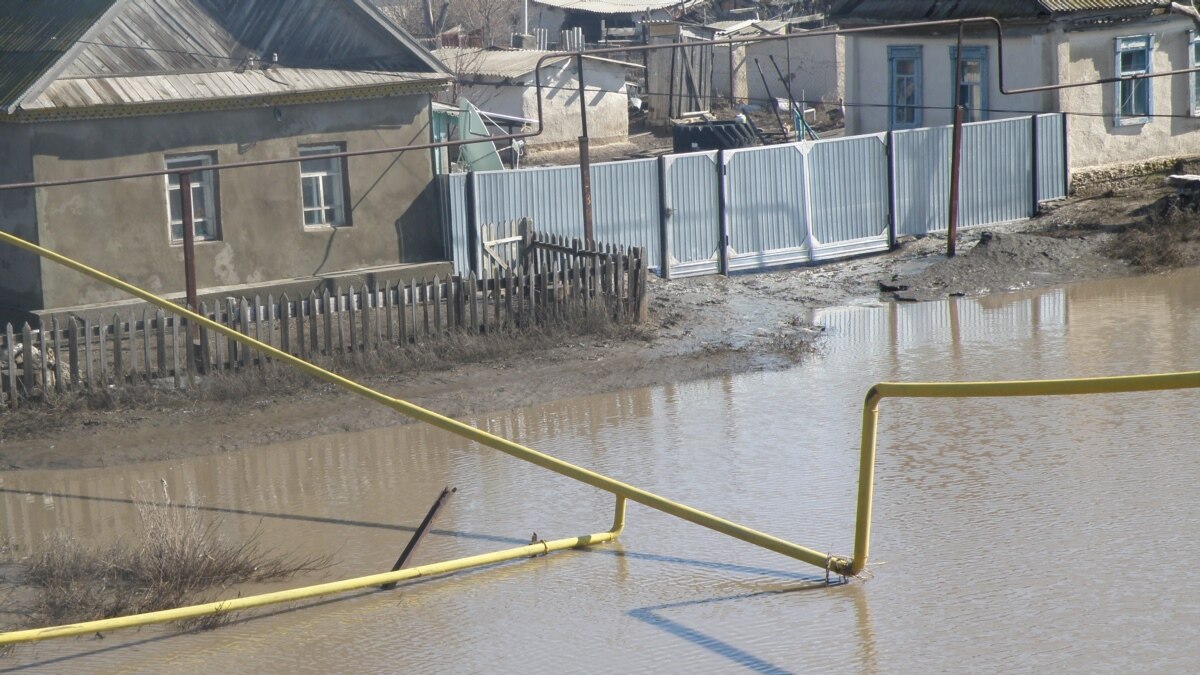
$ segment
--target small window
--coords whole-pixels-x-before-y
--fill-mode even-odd
[[[1194,117],[1200,117],[1200,72],[1189,73],[1189,112]],[[1188,49],[1189,57],[1188,68],[1195,68],[1200,66],[1200,37],[1195,30],[1189,30],[1189,45]]]
[[[888,48],[889,86],[889,128],[908,128],[919,127],[922,122],[922,63],[920,46],[897,46]]]
[[[950,59],[952,71],[952,78],[958,78],[958,100],[966,109],[963,121],[971,122],[987,120],[988,114],[988,78],[987,47],[983,46],[963,47],[961,70],[957,59],[957,46],[950,46]],[[953,88],[951,90],[951,107],[955,104]]]
[[[1116,84],[1117,99],[1115,108],[1117,125],[1145,124],[1149,122],[1152,113],[1151,102],[1151,87],[1148,79],[1123,79]],[[1116,39],[1116,75],[1123,78],[1151,73],[1151,59],[1152,37],[1147,35],[1135,37],[1121,38]]]
[[[217,183],[216,172],[210,170],[189,172],[192,200],[193,233],[195,241],[216,240],[220,238],[220,233],[217,203]],[[167,197],[169,213],[169,230],[171,243],[180,245],[183,241],[183,216],[179,174],[167,174]],[[165,157],[165,166],[169,170],[210,166],[216,163],[216,153],[197,154],[170,156]]]
[[[305,227],[341,227],[349,224],[346,210],[345,195],[347,191],[345,181],[344,158],[305,159],[301,164],[301,183],[303,214],[303,223]],[[300,157],[324,155],[344,152],[344,145],[323,145],[321,146],[305,146],[300,148]]]

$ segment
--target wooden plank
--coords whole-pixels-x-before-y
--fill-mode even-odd
[[[289,354],[291,353],[290,324],[291,302],[286,292],[280,297],[280,312],[279,316],[280,330],[280,350]]]
[[[468,296],[464,299],[468,306],[464,309],[467,314],[467,329],[470,334],[477,334],[480,332],[478,320],[477,280],[474,272],[470,272],[464,282],[464,291]]]
[[[34,388],[34,374],[35,370],[33,353],[34,349],[32,334],[32,330],[28,322],[24,322],[22,329],[22,350],[24,355],[22,373],[23,384],[25,388],[26,396],[31,396]]]
[[[100,382],[102,388],[108,386],[108,327],[102,323],[100,325]]]
[[[356,309],[357,293],[353,284],[349,286],[346,298],[346,305],[349,328],[349,351],[352,352],[358,351],[359,346],[358,339],[358,331]]]
[[[433,279],[432,284],[426,291],[432,291],[433,319],[434,335],[440,338],[443,335],[442,314],[441,310],[443,285],[439,277],[436,274]]]
[[[73,390],[80,382],[79,336],[80,326],[77,318],[71,317],[69,321],[68,344],[69,357],[70,361],[69,368],[69,386]]]
[[[54,388],[57,393],[61,393],[64,391],[63,372],[63,362],[60,337],[59,325],[56,317],[51,317],[51,333],[52,347],[54,359],[53,371],[54,377]]]
[[[430,298],[431,292],[430,287],[430,283],[427,279],[423,277],[421,287],[421,300],[423,328],[423,336],[427,338],[431,336],[430,309]]]
[[[200,338],[200,362],[194,372],[198,374],[207,373],[212,365],[212,359],[209,335],[209,329],[201,323],[198,327]],[[209,313],[205,302],[201,302],[199,314],[205,318],[209,318]]]
[[[226,303],[227,321],[225,325],[231,329],[242,333],[242,328],[243,318],[238,316],[238,307],[234,298],[227,298]],[[244,347],[234,339],[228,336],[227,341],[228,368],[232,370],[236,368],[238,361],[239,355],[244,352]]]
[[[166,362],[167,347],[166,334],[166,315],[160,308],[155,314],[156,365],[157,378],[165,378],[168,374]]]
[[[138,373],[137,358],[136,332],[137,328],[135,314],[131,311],[127,328],[123,326],[124,340],[115,340],[114,357],[118,354],[122,354],[122,362],[127,364],[130,372],[129,382],[136,382]],[[124,346],[126,339],[129,344],[128,362],[124,358]],[[124,369],[114,375],[124,383],[125,378]],[[119,317],[115,317],[115,323],[121,321]]]
[[[172,367],[171,371],[174,387],[177,391],[182,388],[180,349],[180,334],[179,327],[180,321],[178,316],[171,316],[171,359]],[[186,344],[185,348],[191,346]],[[187,349],[188,353],[192,350]]]
[[[339,286],[336,286],[334,296],[334,304],[335,314],[334,319],[336,323],[338,343],[337,348],[338,353],[344,355],[346,352],[346,347],[344,319],[344,312],[346,308],[343,304],[343,295]]]
[[[144,368],[143,372],[147,380],[151,379],[153,375],[153,371],[151,355],[151,324],[148,318],[147,309],[143,309],[141,331],[142,344],[143,364]]]
[[[480,285],[480,301],[481,307],[479,333],[484,334],[489,333],[489,320],[488,287],[489,277],[481,274]]]
[[[614,259],[614,300],[616,304],[616,314],[618,319],[624,319],[625,313],[624,293],[625,289],[625,258],[619,250]]]
[[[417,280],[414,278],[410,280],[410,289],[409,298],[411,311],[412,339],[413,345],[419,341],[419,321],[418,317],[419,303],[419,298]]]
[[[268,294],[267,303],[265,310],[267,321],[267,344],[273,347],[277,347],[278,343],[276,337],[276,315],[277,311],[276,304],[274,300],[273,294]]]
[[[515,327],[515,322],[513,306],[513,299],[514,285],[513,274],[511,268],[504,269],[505,287],[505,312],[507,325],[511,328]]]
[[[384,337],[389,345],[394,345],[396,342],[395,338],[396,332],[394,324],[394,306],[396,301],[393,298],[393,288],[385,281],[383,297],[384,309],[384,320],[386,323],[385,335]]]
[[[318,309],[319,302],[318,297],[314,290],[310,290],[308,298],[308,329],[309,333],[308,342],[308,352],[310,357],[314,358],[318,355],[319,351]]]
[[[19,402],[15,361],[16,361],[15,346],[15,341],[11,323],[5,323],[5,348],[6,360],[3,365],[4,369],[7,374],[7,385],[9,397],[9,404],[11,408],[16,409],[19,407]]]
[[[324,355],[329,356],[333,355],[332,320],[332,307],[329,289],[325,288],[322,292],[322,307],[324,334]]]
[[[254,303],[253,317],[254,325],[254,339],[262,343],[262,313],[263,309],[260,296],[256,294],[253,301]]]
[[[246,336],[250,336],[250,301],[243,297],[240,302],[238,317],[238,332]],[[244,368],[251,363],[250,348],[238,341],[238,365]]]
[[[639,248],[639,294],[637,300],[637,308],[636,319],[640,324],[649,321],[648,272],[648,260],[645,248]]]
[[[41,395],[44,399],[49,395],[50,385],[49,357],[50,352],[47,351],[46,331],[44,325],[39,322],[38,339],[38,348],[41,355],[39,361]]]
[[[301,296],[296,299],[296,344],[297,354],[302,358],[308,358],[307,347],[307,338],[305,314],[306,314],[305,299]],[[307,309],[311,312],[311,307]]]
[[[383,301],[376,286],[371,285],[371,301],[373,316],[372,320],[374,332],[373,336],[375,348],[384,341],[382,314],[382,306]]]
[[[361,296],[360,316],[362,324],[361,329],[361,334],[362,350],[366,352],[371,341],[371,293],[365,283],[361,290],[360,298]]]
[[[222,333],[214,331],[212,336],[213,346],[213,357],[216,372],[220,373],[225,369],[224,350],[223,344],[226,339]],[[227,325],[222,317],[222,303],[218,300],[214,300],[213,316],[212,320],[223,325]]]
[[[85,319],[83,323],[84,370],[85,386],[89,389],[93,387],[95,382],[94,373],[94,368],[92,356],[92,324],[89,320]]]
[[[407,346],[408,342],[407,327],[407,290],[402,282],[397,282],[396,289],[397,315],[397,341],[402,346]]]

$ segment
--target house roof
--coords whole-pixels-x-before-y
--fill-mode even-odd
[[[289,92],[337,91],[356,81],[378,86],[378,79],[424,82],[449,79],[443,67],[409,35],[389,21],[366,0],[25,0],[0,3],[0,111],[12,114],[18,110],[43,108],[52,103],[57,107],[134,104],[172,100],[194,100],[181,93],[179,99],[165,99],[174,83],[193,82],[198,100],[228,97],[231,83],[240,81],[238,88],[264,93],[280,87],[268,77],[233,77],[253,70],[290,71]],[[357,78],[352,73],[375,74]],[[299,71],[314,71],[302,77]]]
[[[534,72],[540,59],[549,54],[560,54],[561,58],[548,60],[547,64],[559,62],[574,57],[569,53],[528,50],[482,49],[472,48],[442,48],[433,51],[434,56],[453,72],[457,73],[504,79],[521,77]],[[591,56],[587,56],[587,61],[605,63],[626,67],[643,68],[640,65]]]
[[[957,19],[990,16],[1000,19],[1029,19],[1048,18],[1055,15],[1088,12],[1162,8],[1164,3],[1160,0],[842,0],[834,6],[829,16],[835,20],[868,21],[911,21]]]
[[[601,14],[640,14],[646,11],[670,9],[672,8],[685,9],[706,0],[531,0],[533,4],[542,5],[559,9],[583,11]]]

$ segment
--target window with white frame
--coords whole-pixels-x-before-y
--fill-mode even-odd
[[[920,46],[888,46],[889,99],[889,128],[897,129],[919,127],[922,122],[922,62]]]
[[[189,182],[191,186],[193,229],[195,241],[215,240],[220,238],[216,175],[215,171],[198,170],[189,173]],[[171,243],[178,244],[183,242],[183,220],[182,197],[180,189],[180,175],[176,173],[167,174],[167,197],[169,216],[169,234]],[[170,170],[210,166],[216,163],[216,153],[196,153],[184,155],[165,156],[165,168]]]
[[[303,223],[305,227],[339,227],[348,225],[345,198],[346,191],[344,158],[325,158],[321,159],[308,159],[301,162],[301,183],[303,214]],[[339,144],[314,146],[301,146],[300,157],[323,155],[344,152],[344,146]]]
[[[1194,117],[1200,117],[1200,72],[1189,73],[1189,112]],[[1200,66],[1200,37],[1195,30],[1189,30],[1189,45],[1188,49],[1189,59],[1188,64],[1190,69]]]
[[[1117,125],[1142,124],[1149,122],[1152,111],[1151,87],[1148,79],[1122,79],[1116,83],[1117,98],[1115,108]],[[1115,70],[1118,77],[1124,78],[1151,73],[1152,36],[1147,35],[1116,39],[1116,55]]]
[[[950,59],[952,70],[952,78],[957,79],[958,102],[965,107],[964,121],[970,122],[986,120],[988,107],[988,70],[986,46],[963,46],[961,69],[957,56],[957,46],[950,46]],[[955,104],[953,88],[951,90],[951,107]]]

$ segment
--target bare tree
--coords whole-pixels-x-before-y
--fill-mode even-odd
[[[507,46],[510,36],[515,30],[520,17],[520,0],[457,0],[454,14],[457,21],[469,29],[480,29],[484,46],[499,44]]]

